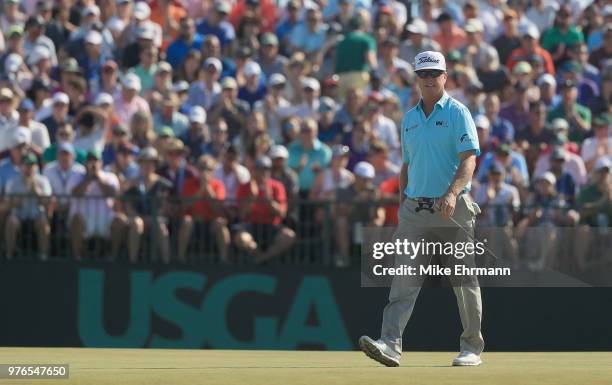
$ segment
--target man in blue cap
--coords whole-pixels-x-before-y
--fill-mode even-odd
[[[415,70],[422,97],[417,105],[406,113],[401,124],[401,141],[403,160],[400,175],[400,197],[399,224],[393,239],[415,243],[433,237],[438,240],[468,243],[473,241],[473,227],[479,207],[468,195],[476,163],[476,157],[480,152],[475,124],[468,109],[446,93],[444,87],[448,77],[444,55],[435,51],[425,51],[415,56]],[[413,255],[398,253],[395,260],[396,266],[409,265],[416,267],[417,276],[397,275],[393,278],[388,303],[383,312],[383,321],[380,340],[374,340],[367,336],[362,336],[359,341],[360,348],[369,357],[386,366],[399,366],[402,349],[402,333],[412,313],[425,276],[420,267],[431,265],[433,254],[418,252]],[[476,277],[472,275],[458,276],[448,276],[456,294],[463,330],[460,340],[460,355],[452,361],[454,366],[475,366],[481,363],[480,354],[485,346],[480,329],[482,309],[480,291]],[[473,254],[457,255],[436,256],[447,266],[460,264],[473,265]]]

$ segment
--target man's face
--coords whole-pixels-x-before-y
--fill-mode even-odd
[[[12,112],[13,110],[12,99],[5,98],[1,98],[0,101],[0,113],[6,116],[9,116]]]
[[[209,37],[204,43],[203,46],[203,56],[206,57],[219,57],[221,52],[220,43],[218,39]]]
[[[130,101],[136,96],[137,92],[135,89],[134,89],[123,87],[122,89],[123,99],[127,100],[125,101]]]
[[[8,47],[11,52],[22,52],[23,48],[23,43],[24,41],[22,36],[20,35],[15,35],[9,39],[8,40]]]
[[[278,52],[278,48],[276,45],[272,44],[265,44],[267,45],[262,45],[261,51],[263,56],[266,58],[270,59],[274,58],[277,54]]]
[[[181,21],[179,32],[180,37],[185,40],[190,40],[195,34],[195,25],[193,19],[189,18],[186,18]]]
[[[151,160],[142,160],[138,162],[139,166],[140,166],[141,172],[144,175],[149,175],[155,172],[156,168],[156,162]]]
[[[523,45],[523,48],[530,52],[534,50],[536,46],[536,41],[533,37],[525,35],[521,40]]]
[[[95,56],[99,55],[101,46],[96,44],[86,43],[85,46],[87,52],[89,56]]]
[[[56,115],[58,117],[62,118],[66,116],[68,112],[68,105],[64,103],[55,103],[53,106],[53,111]]]
[[[31,120],[34,112],[27,109],[21,108],[18,110],[20,117],[20,121],[24,123],[27,123]]]
[[[556,21],[561,27],[566,28],[570,26],[572,21],[571,14],[565,11],[565,10],[561,10],[557,13],[556,17]]]
[[[479,141],[479,143],[481,146],[487,144],[489,140],[489,130],[478,127],[477,128],[477,133]]]
[[[34,172],[36,165],[34,164],[25,163],[21,165],[21,170],[23,174],[24,177],[27,178],[31,177],[34,173]]]
[[[490,173],[489,171],[489,179],[490,183],[495,184],[501,184],[503,181],[503,174],[500,172],[495,172],[491,171]]]
[[[110,67],[104,67],[102,71],[102,77],[108,80],[109,81],[113,80],[116,81],[117,77],[117,72],[114,68]]]
[[[28,146],[24,143],[18,145],[11,148],[10,151],[10,155],[13,160],[17,159],[21,159],[21,158],[26,151]]]
[[[101,168],[101,161],[97,160],[98,159],[89,158],[88,160],[87,158],[85,165],[86,169],[89,174],[94,174],[98,172]]]
[[[562,99],[564,104],[572,104],[576,102],[577,96],[577,91],[576,87],[569,87],[571,88],[566,88],[563,90],[561,92]]]
[[[320,20],[320,14],[316,11],[309,11],[307,14],[306,19],[306,23],[310,31],[316,31],[317,28]]]
[[[63,169],[66,169],[71,165],[74,158],[72,154],[70,152],[64,151],[59,151],[57,155],[58,162]]]
[[[431,70],[422,70],[417,72],[417,82],[421,91],[422,96],[426,98],[434,96],[441,94],[444,90],[444,88],[448,75],[445,71]]]
[[[532,125],[535,125],[542,126],[545,124],[546,116],[546,111],[544,106],[542,105],[538,105],[538,106],[531,109],[530,112],[530,120]]]
[[[301,138],[303,142],[310,142],[316,138],[317,134],[317,132],[315,128],[310,124],[302,124],[300,130],[300,138]]]
[[[172,168],[178,168],[180,165],[183,159],[183,152],[181,151],[174,150],[172,151],[168,151],[167,154],[167,161],[168,165]]]
[[[70,131],[64,127],[56,131],[56,138],[58,142],[68,142],[72,140],[72,131]]]

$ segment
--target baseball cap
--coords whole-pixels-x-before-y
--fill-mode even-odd
[[[154,147],[146,147],[141,150],[140,151],[137,158],[138,161],[157,161],[159,157],[158,152]]]
[[[349,150],[348,146],[344,145],[337,144],[331,147],[332,154],[332,157],[339,157],[344,156],[348,154],[350,150]]]
[[[373,179],[375,176],[375,169],[370,163],[363,161],[356,163],[354,170],[355,175],[362,178],[369,179]]]
[[[21,158],[22,165],[23,164],[28,165],[32,165],[37,164],[38,161],[36,156],[32,153],[30,152],[26,152],[28,153],[23,154]]]
[[[415,66],[414,64],[415,71],[426,70],[430,69],[437,70],[446,71],[446,67],[445,58],[443,54],[439,52],[433,51],[425,51],[418,54],[415,58]]]
[[[612,168],[612,160],[608,157],[601,157],[595,162],[594,169],[596,171],[601,171],[602,169],[606,169],[611,170]]]
[[[304,89],[308,88],[317,91],[321,90],[320,89],[320,85],[317,79],[310,77],[305,77],[302,81],[302,85]]]
[[[9,39],[16,36],[21,37],[23,36],[24,32],[24,28],[18,25],[14,25],[10,27],[7,32],[6,35]]]
[[[551,172],[550,171],[546,171],[538,176],[537,178],[536,176],[536,181],[542,181],[540,180],[546,181],[552,185],[556,185],[557,180],[556,179],[555,175]]]
[[[14,98],[14,94],[12,90],[10,88],[4,87],[0,90],[0,99],[5,99],[11,100]]]
[[[566,160],[567,158],[567,153],[563,148],[559,147],[560,148],[555,148],[551,154],[551,160]]]
[[[145,24],[138,27],[137,30],[136,34],[139,39],[152,40],[154,39],[155,35],[155,31],[151,25],[149,24]]]
[[[477,128],[481,128],[487,130],[491,129],[490,128],[490,122],[488,118],[484,115],[479,115],[474,119],[475,125]]]
[[[484,26],[483,24],[480,20],[473,18],[466,21],[464,28],[466,32],[470,33],[483,32],[484,30]]]
[[[157,74],[164,72],[169,73],[173,72],[172,71],[172,67],[169,63],[165,61],[160,61],[162,62],[157,63],[157,68],[155,72]]]
[[[52,104],[69,104],[70,100],[68,95],[66,93],[62,92],[58,92],[52,96]]]
[[[532,67],[529,63],[525,61],[521,61],[515,65],[512,72],[515,74],[519,75],[526,74],[530,74],[532,71]]]
[[[128,128],[125,124],[120,123],[115,125],[112,128],[112,133],[116,135],[128,134],[129,133],[129,129]]]
[[[107,104],[112,105],[114,102],[112,95],[103,92],[103,93],[98,94],[98,95],[95,100],[95,101],[94,105],[99,106]]]
[[[270,77],[268,81],[268,85],[271,86],[283,85],[286,84],[286,80],[285,76],[279,73],[275,73],[270,76]]]
[[[212,66],[214,67],[216,71],[220,73],[222,70],[222,65],[221,61],[217,58],[213,57],[210,57],[204,61],[203,66],[205,68]]]
[[[580,74],[584,71],[582,67],[578,62],[574,61],[566,61],[560,68],[562,72],[569,72],[573,73]]]
[[[219,0],[214,2],[214,8],[217,12],[224,13],[228,14],[230,12],[231,8],[230,2],[222,0]]]
[[[103,67],[104,69],[109,68],[116,70],[118,67],[117,63],[113,60],[106,60],[103,65]]]
[[[536,84],[539,86],[545,85],[545,84],[556,87],[557,83],[555,77],[549,73],[545,73],[540,76],[537,80]]]
[[[245,64],[244,68],[244,72],[245,76],[259,76],[261,73],[261,67],[257,63],[253,61],[250,61]]]
[[[207,116],[206,112],[203,107],[197,106],[193,106],[195,107],[192,107],[189,113],[189,121],[192,123],[196,123],[205,124],[206,122]]]
[[[73,155],[75,154],[75,150],[73,144],[69,142],[59,142],[56,148],[57,153],[58,152],[65,152],[69,153]]]
[[[336,107],[336,103],[335,102],[332,98],[325,96],[324,96],[320,98],[319,111],[319,112],[323,113],[327,112],[334,111]]]
[[[597,128],[601,127],[606,129],[609,128],[610,122],[610,115],[605,113],[603,114],[597,115],[597,116],[593,118],[592,125],[593,127],[597,127]]]
[[[172,88],[174,92],[178,93],[185,92],[189,90],[189,83],[186,81],[182,80],[175,83],[174,83]]]
[[[30,144],[31,142],[31,132],[28,128],[21,126],[20,126],[13,132],[12,139],[12,147],[15,147],[24,144]]]
[[[552,120],[551,125],[551,126],[554,131],[563,130],[569,130],[569,124],[566,119],[562,118],[556,118]]]
[[[501,154],[509,155],[512,153],[512,149],[509,143],[501,143],[496,149],[496,153]]]
[[[228,76],[229,77],[226,77],[222,80],[221,85],[223,89],[238,89],[236,80],[232,77]]]
[[[288,159],[289,153],[288,155],[288,151],[285,146],[281,145],[275,145],[273,146],[272,146],[269,152],[269,157],[273,159],[281,158],[284,159]]]
[[[117,32],[119,33],[123,31],[125,27],[125,24],[122,20],[117,17],[111,17],[105,24],[106,28],[112,32]]]
[[[558,87],[560,92],[561,91],[567,90],[577,87],[577,85],[574,81],[570,79],[566,79],[566,80],[560,83]]]
[[[505,172],[505,170],[503,166],[498,162],[492,162],[491,166],[489,167],[488,171],[492,173],[504,174]]]
[[[91,5],[84,8],[83,9],[82,13],[81,13],[84,17],[89,15],[100,16],[100,10],[98,6],[96,5]]]
[[[529,37],[537,41],[540,37],[540,33],[538,28],[534,25],[529,25],[529,26],[525,28],[522,32],[521,36],[525,37]]]
[[[438,23],[442,23],[443,22],[452,20],[452,16],[447,12],[441,12],[435,21]]]
[[[23,99],[19,105],[18,109],[21,110],[25,110],[30,112],[34,111],[35,107],[33,102],[31,99],[25,98],[27,99]]]
[[[102,42],[102,36],[99,31],[94,30],[90,30],[87,34],[85,38],[85,43],[87,43],[95,45],[100,45]]]
[[[79,73],[82,71],[81,70],[76,59],[72,58],[67,58],[62,64],[60,68],[63,72],[70,73]]]
[[[405,30],[411,33],[423,35],[426,35],[428,30],[427,25],[422,19],[421,19],[415,18],[417,19],[413,19],[410,23],[406,25]]]
[[[127,89],[136,90],[134,91],[140,92],[141,88],[141,83],[140,78],[136,75],[132,73],[127,73],[124,77],[122,84]]]
[[[86,156],[86,160],[101,160],[101,157],[99,152],[95,150],[91,150],[87,152]]]
[[[134,18],[138,20],[145,20],[149,18],[151,14],[151,10],[149,6],[146,2],[142,1],[139,1],[141,2],[137,2],[134,6],[133,13]]]
[[[10,53],[6,58],[4,68],[7,73],[12,73],[17,72],[23,63],[23,59],[19,54],[15,53]]]
[[[41,60],[50,59],[51,57],[51,53],[49,49],[45,46],[41,45],[36,45],[30,54],[27,59],[29,65],[34,65],[38,64]]]
[[[172,128],[168,126],[164,126],[160,129],[159,133],[159,137],[167,137],[165,138],[172,137],[176,137]]]
[[[265,156],[259,156],[255,161],[255,168],[258,169],[269,169],[272,167],[272,163],[269,157]]]
[[[264,45],[269,45],[278,46],[279,43],[278,38],[275,34],[269,32],[262,34],[261,40],[261,44]]]

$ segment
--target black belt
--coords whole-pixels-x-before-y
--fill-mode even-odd
[[[407,197],[407,199],[411,200],[417,203],[417,206],[415,210],[417,213],[423,210],[429,211],[432,215],[435,211],[434,206],[436,202],[440,197],[433,198],[429,197]],[[457,196],[458,197],[464,193],[465,193],[465,191],[461,191]]]

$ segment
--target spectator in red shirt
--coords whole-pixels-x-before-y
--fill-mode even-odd
[[[239,212],[242,223],[234,238],[237,247],[248,252],[254,256],[256,263],[264,262],[283,253],[293,245],[296,234],[290,229],[280,224],[286,214],[287,208],[286,192],[282,183],[270,178],[271,161],[268,157],[264,156],[256,159],[251,181],[238,187],[236,199],[239,203]]]
[[[399,193],[400,188],[399,185],[399,178],[396,176],[389,178],[380,184],[379,189],[381,193],[381,197],[386,200],[396,199]],[[390,203],[384,207],[385,211],[385,226],[396,226],[398,223],[398,219],[399,203]]]
[[[183,186],[182,197],[187,198],[185,202],[185,215],[181,224],[179,235],[179,252],[178,256],[181,261],[185,259],[187,248],[192,235],[195,221],[195,230],[198,240],[204,239],[204,244],[198,245],[198,255],[202,251],[211,251],[206,244],[211,234],[214,238],[218,254],[222,262],[228,262],[228,249],[230,241],[230,235],[227,226],[227,221],[223,216],[222,202],[226,197],[225,187],[221,181],[213,177],[216,166],[216,160],[208,155],[202,155],[197,161],[198,177],[189,178]]]
[[[555,67],[550,53],[540,46],[539,42],[540,34],[537,27],[528,27],[522,34],[521,39],[521,47],[513,50],[508,59],[507,64],[508,68],[511,72],[515,64],[521,61],[529,61],[530,56],[538,56],[542,58],[544,62],[544,67],[546,71],[552,75],[555,75]]]

